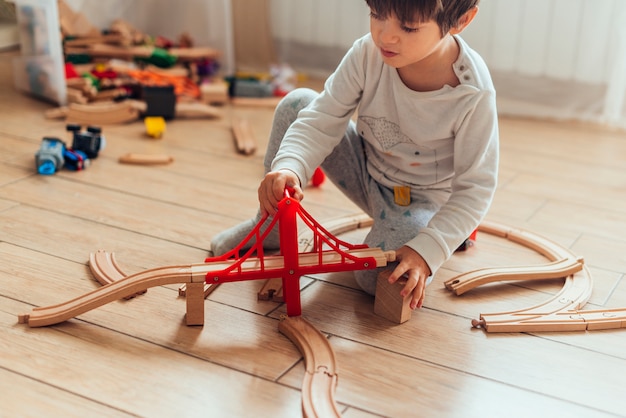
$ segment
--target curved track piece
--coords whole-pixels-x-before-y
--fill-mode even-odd
[[[586,330],[588,325],[578,311],[583,307],[591,295],[593,285],[591,275],[585,266],[581,271],[568,277],[565,281],[564,287],[555,295],[544,303],[531,307],[515,311],[500,313],[480,314],[480,320],[472,320],[472,326],[481,327],[490,332],[527,332],[550,331],[567,331]]]
[[[446,287],[458,294],[484,283],[496,280],[534,280],[566,277],[564,287],[555,295],[544,303],[520,310],[500,313],[480,314],[480,320],[472,320],[473,327],[480,327],[489,332],[524,332],[547,331],[567,331],[626,327],[626,309],[591,311],[586,315],[584,311],[579,311],[591,296],[593,285],[591,274],[586,266],[566,248],[535,234],[494,223],[485,222],[479,227],[479,231],[505,238],[535,251],[547,258],[551,263],[535,266],[484,269],[460,275],[445,282]]]
[[[115,258],[114,254],[103,250],[99,250],[95,253],[90,253],[89,266],[93,275],[100,284],[105,285],[122,279],[127,276],[119,266]],[[212,284],[205,284],[203,290],[204,294],[204,298],[206,298],[219,286]],[[186,284],[182,284],[179,289],[179,296],[186,297]],[[123,298],[126,299],[130,299],[145,293],[148,291],[144,290]]]
[[[456,295],[460,295],[478,286],[489,283],[499,281],[511,281],[518,280],[522,281],[564,278],[582,270],[583,266],[582,261],[571,258],[569,258],[538,266],[520,266],[501,268],[488,268],[480,269],[465,273],[445,282],[446,289],[453,291]]]
[[[334,398],[334,394],[337,383],[336,365],[334,353],[327,338],[311,324],[301,317],[284,317],[279,324],[279,330],[297,346],[304,358],[306,371],[302,386],[302,408],[304,417],[308,418],[321,417],[337,417],[341,416]]]
[[[480,285],[496,281],[515,280],[538,280],[560,278],[565,278],[583,269],[583,261],[568,250],[546,239],[535,234],[492,222],[484,222],[478,227],[479,231],[507,239],[531,249],[546,257],[551,262],[543,265],[504,267],[480,269],[459,275],[448,280],[444,283],[447,289],[452,290],[456,295],[460,295]]]
[[[144,290],[150,287],[178,283],[187,283],[197,281],[204,281],[206,269],[195,269],[193,264],[184,266],[171,266],[152,269],[128,276],[66,302],[46,307],[34,308],[30,314],[21,315],[17,318],[21,324],[27,322],[29,326],[34,327],[46,326],[62,322],[93,309]]]
[[[118,265],[115,259],[114,253],[110,253],[103,250],[99,250],[95,253],[90,253],[89,262],[89,266],[93,276],[100,284],[105,285],[122,279],[127,276]],[[125,297],[125,299],[130,299],[145,293],[148,291],[146,289]]]
[[[69,105],[68,108],[66,121],[71,123],[88,124],[116,124],[127,123],[138,120],[140,115],[139,111],[133,107],[130,103],[122,102],[118,103],[86,104],[83,105],[74,103]]]

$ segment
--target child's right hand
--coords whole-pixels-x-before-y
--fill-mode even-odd
[[[260,206],[261,216],[269,215],[272,216],[276,213],[278,202],[285,196],[284,193],[286,188],[292,189],[291,197],[299,201],[303,199],[304,195],[300,185],[300,181],[296,174],[289,170],[280,170],[267,173],[261,183],[258,189],[258,195]]]

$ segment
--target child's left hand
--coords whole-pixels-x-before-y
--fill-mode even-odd
[[[421,308],[425,297],[426,283],[427,279],[431,274],[431,270],[421,255],[414,250],[406,246],[404,246],[396,250],[396,258],[399,263],[389,276],[388,280],[392,284],[402,277],[407,277],[407,283],[401,291],[401,296],[405,297],[407,295],[412,294],[410,305],[411,309]]]

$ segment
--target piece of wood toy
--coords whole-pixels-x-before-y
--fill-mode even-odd
[[[455,295],[460,295],[476,287],[481,285],[498,281],[526,281],[565,278],[583,269],[583,264],[582,259],[570,258],[566,258],[561,260],[556,260],[541,266],[515,266],[503,268],[485,268],[472,271],[463,274],[445,282],[446,289],[453,291]]]
[[[146,165],[160,165],[169,164],[174,161],[173,157],[163,154],[150,154],[132,153],[128,153],[119,157],[118,161],[125,164]]]
[[[104,251],[99,251],[90,254],[89,265],[91,271],[95,279],[102,285],[106,285],[125,278],[128,275],[121,269],[116,261],[114,254]],[[192,312],[191,314],[185,316],[189,325],[203,325],[198,318],[205,318],[198,313],[204,308],[192,306],[194,303],[199,304],[203,304],[203,300],[207,298],[218,286],[204,283],[202,294],[203,294],[202,301],[198,301],[198,298],[193,295],[191,301],[187,299],[187,313]],[[187,286],[184,284],[179,287],[179,296],[183,297],[187,297]],[[145,290],[126,297],[123,299],[130,299],[147,292]]]
[[[175,114],[177,118],[210,118],[210,119],[222,117],[222,113],[220,109],[214,106],[208,105],[204,103],[198,102],[178,102],[175,107]]]
[[[244,119],[234,119],[232,123],[232,129],[237,151],[245,155],[251,155],[256,151],[257,145],[256,137],[249,122]]]
[[[67,123],[86,124],[99,124],[103,125],[112,124],[119,124],[128,123],[137,120],[139,116],[139,112],[129,104],[124,102],[113,103],[75,104],[68,105],[68,111],[66,119]]]
[[[302,415],[307,418],[322,417],[341,417],[339,410],[334,397],[338,376],[336,370],[336,362],[334,353],[327,338],[311,324],[302,317],[283,317],[279,323],[279,331],[292,341],[303,355],[305,363],[305,373],[302,386]]]
[[[249,107],[266,108],[274,109],[282,99],[282,97],[232,97],[230,100],[231,104],[235,106],[245,107]]]
[[[121,124],[133,122],[139,119],[142,113],[145,113],[147,106],[145,102],[130,99],[119,102],[98,101],[85,104],[71,103],[67,106],[49,109],[45,113],[45,117],[49,119],[60,119],[65,118],[68,123],[73,123],[86,125],[93,124],[103,125],[114,124]],[[222,113],[218,108],[198,102],[182,102],[175,105],[175,116],[183,118],[222,118]]]
[[[67,101],[70,103],[86,104],[90,100],[84,95],[82,91],[71,87],[66,87],[66,91]]]
[[[144,33],[124,19],[115,19],[110,26],[110,32],[120,36],[122,40],[118,43],[123,46],[128,46],[142,44],[146,43],[151,41],[150,36]]]
[[[451,290],[465,292],[481,284],[498,280],[498,270],[501,274],[499,279],[506,280],[510,277],[516,280],[524,279],[520,271],[526,271],[532,280],[539,280],[542,274],[549,278],[566,273],[563,289],[542,304],[519,310],[499,313],[480,314],[480,319],[472,321],[472,326],[481,328],[488,332],[528,332],[551,331],[575,331],[626,327],[626,309],[589,311],[588,315],[581,310],[591,295],[593,286],[591,275],[588,268],[584,266],[581,258],[577,257],[567,249],[534,233],[491,222],[483,222],[479,227],[479,231],[507,239],[536,251],[548,259],[549,263],[537,266],[492,268],[481,270],[488,273],[486,278],[480,276],[482,271],[465,273],[446,281],[446,287]]]
[[[229,100],[228,85],[224,80],[213,80],[210,82],[201,83],[200,88],[201,98],[202,102],[209,104],[218,104],[222,105],[228,103]]]
[[[301,314],[299,280],[302,275],[327,272],[372,269],[385,266],[393,255],[378,248],[370,248],[364,245],[352,245],[333,236],[314,220],[286,190],[285,197],[278,203],[278,213],[272,219],[266,230],[260,231],[269,216],[263,217],[247,237],[234,249],[223,256],[207,258],[203,264],[180,265],[155,268],[120,278],[124,274],[116,267],[109,274],[119,279],[72,300],[47,307],[34,308],[31,313],[18,315],[18,322],[34,327],[47,326],[62,322],[103,305],[154,286],[184,283],[187,287],[187,303],[186,324],[191,325],[204,325],[203,284],[265,279],[282,276],[287,316],[298,318]],[[295,320],[286,319],[279,324],[281,332],[293,341],[305,357],[306,372],[303,384],[302,407],[305,417],[329,416],[334,417],[340,416],[334,397],[337,378],[333,351],[325,337],[306,322],[299,318]],[[274,226],[279,228],[281,253],[277,255],[265,256],[263,252],[263,239]],[[312,251],[304,253],[298,252],[298,220],[313,231]],[[238,256],[253,238],[255,242],[245,254]],[[104,255],[105,262],[113,264],[113,258]]]
[[[69,47],[82,47],[89,46],[95,44],[121,44],[123,41],[123,36],[117,33],[107,33],[105,34],[101,33],[97,35],[93,34],[89,35],[66,39],[63,42],[64,46]]]
[[[551,331],[580,331],[589,329],[584,317],[579,310],[583,307],[591,295],[592,291],[592,283],[591,276],[587,268],[583,267],[581,271],[566,278],[563,289],[544,303],[521,310],[497,313],[480,314],[480,319],[472,321],[472,327],[481,328],[488,332],[528,332]],[[613,318],[607,318],[607,323],[613,322]],[[615,326],[607,326],[607,328],[615,328]],[[596,329],[602,329],[597,325]]]
[[[96,36],[100,35],[100,30],[96,27],[92,25],[85,15],[76,12],[63,0],[57,0],[59,19],[59,26],[64,36]]]
[[[199,282],[194,282],[190,283],[186,283],[186,310],[185,321],[188,326],[199,326],[204,325],[204,287],[205,283]]]
[[[204,284],[203,293],[204,299],[205,299],[214,291],[218,288],[218,285],[206,283]],[[186,284],[181,284],[183,285],[179,286],[178,292],[179,296],[184,297],[186,297],[187,292],[187,288]]]
[[[407,321],[411,318],[412,311],[409,305],[411,300],[411,293],[403,298],[400,293],[406,284],[406,280],[399,280],[394,283],[389,283],[388,278],[392,270],[384,270],[378,275],[374,305],[374,313],[395,323],[401,324]]]
[[[297,316],[301,314],[299,279],[302,275],[336,271],[345,271],[375,268],[385,266],[392,255],[377,248],[370,248],[364,245],[353,245],[338,239],[330,234],[305,211],[297,200],[290,198],[287,190],[286,195],[279,203],[277,216],[273,217],[266,231],[261,232],[261,227],[269,217],[264,217],[237,247],[222,256],[207,258],[204,263],[175,266],[167,266],[148,270],[124,277],[72,300],[45,308],[34,308],[31,314],[19,315],[19,322],[26,322],[33,327],[52,325],[64,321],[108,303],[154,286],[178,283],[220,283],[253,280],[260,280],[282,276],[285,301],[288,316]],[[298,218],[314,231],[316,244],[311,252],[299,253],[297,244],[298,238],[297,232]],[[263,252],[263,239],[279,220],[281,254],[266,257]],[[254,238],[256,243],[244,254],[240,256],[240,251]]]
[[[120,46],[100,43],[98,44],[93,44],[82,47],[76,47],[66,48],[66,53],[75,54],[86,54],[95,57],[117,58],[122,59],[148,58],[160,50],[152,45],[124,46]],[[176,62],[180,62],[195,61],[205,59],[218,59],[221,55],[220,51],[209,47],[195,47],[193,48],[172,48],[165,50],[169,55],[173,57]]]
[[[102,285],[106,285],[122,279],[126,277],[126,275],[116,261],[114,254],[104,251],[99,251],[90,254],[89,261],[89,267],[95,279]],[[145,293],[148,290],[141,290],[136,293],[123,297],[126,299],[130,299]]]

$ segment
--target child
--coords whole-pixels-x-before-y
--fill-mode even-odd
[[[401,292],[403,297],[411,293],[410,309],[422,306],[427,285],[436,271],[476,228],[488,210],[496,187],[498,160],[498,132],[495,93],[486,64],[458,35],[476,17],[478,0],[365,0],[371,10],[370,33],[355,42],[335,71],[328,79],[321,94],[305,89],[294,90],[283,99],[276,110],[265,162],[266,174],[258,189],[260,208],[257,217],[216,235],[211,244],[214,255],[222,254],[238,245],[265,214],[273,215],[286,187],[294,188],[293,198],[303,199],[303,188],[320,165],[328,178],[375,221],[364,242],[370,246],[396,251],[397,261],[388,280],[393,283],[403,276],[408,280]],[[368,293],[375,294],[378,270],[355,271],[356,282]],[[278,249],[278,235],[276,227],[264,241],[265,249]],[[357,123],[350,119],[358,108]]]

